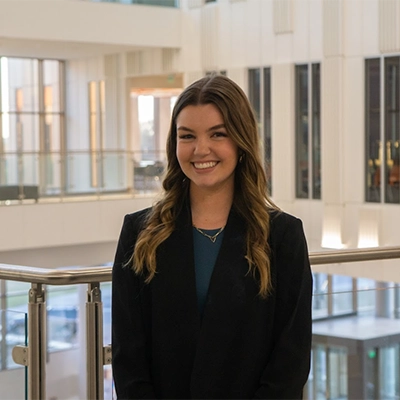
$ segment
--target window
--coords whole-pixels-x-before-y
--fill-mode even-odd
[[[63,184],[61,171],[60,152],[64,144],[63,130],[64,122],[64,108],[62,94],[64,74],[64,63],[56,60],[44,60],[0,57],[0,185],[12,187],[24,187],[24,193],[20,193],[14,199],[27,198],[29,187],[32,192],[39,190],[41,195],[49,195],[60,192]]]
[[[381,109],[380,98],[380,59],[371,59],[365,61],[365,66],[366,72],[365,76],[366,82],[365,108],[366,112],[365,123],[366,129],[366,189],[365,196],[367,202],[381,202],[380,186],[381,178],[380,174],[381,170],[381,163],[382,143],[380,137],[381,134],[380,129]]]
[[[262,68],[253,68],[248,70],[248,97],[254,111],[260,134],[262,138],[264,161],[264,165],[267,176],[270,195],[272,191],[271,170],[271,147],[272,143],[271,138],[271,75],[269,66]]]
[[[320,110],[320,64],[304,65],[296,65],[295,70],[295,116],[296,120],[295,125],[296,147],[296,198],[313,199],[321,199],[321,153]]]
[[[399,191],[400,177],[400,151],[399,147],[400,141],[400,110],[399,106],[400,90],[400,79],[399,75],[400,69],[400,57],[391,57],[385,59],[385,122],[384,143],[386,144],[384,153],[385,169],[385,201],[388,203],[400,203]]]
[[[365,197],[367,202],[382,202],[400,204],[400,198],[400,76],[400,56],[370,59],[365,61],[365,85],[366,89],[365,118],[365,133],[366,137],[365,164],[366,173],[365,188]]]

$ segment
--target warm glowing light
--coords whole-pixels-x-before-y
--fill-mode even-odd
[[[347,248],[345,247],[347,246],[342,243],[341,238],[339,234],[331,233],[324,233],[323,236],[322,240],[321,247],[325,248],[336,249],[340,249]]]

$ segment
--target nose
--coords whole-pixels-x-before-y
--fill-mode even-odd
[[[208,139],[207,137],[198,137],[195,144],[194,154],[196,155],[203,156],[208,155],[210,152],[210,148],[209,144]]]

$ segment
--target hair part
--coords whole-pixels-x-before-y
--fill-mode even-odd
[[[144,228],[140,233],[137,240],[132,258],[134,272],[138,274],[146,273],[146,283],[150,282],[156,273],[156,251],[159,245],[169,237],[175,228],[175,220],[181,209],[182,199],[188,196],[189,183],[181,169],[176,155],[177,141],[177,128],[176,123],[178,115],[185,107],[210,104],[216,106],[221,113],[228,133],[238,147],[241,160],[236,167],[235,176],[235,190],[232,208],[245,220],[247,226],[246,239],[246,256],[249,266],[249,270],[254,276],[258,275],[260,286],[259,295],[265,298],[272,290],[270,267],[270,249],[268,243],[270,228],[270,222],[269,211],[278,209],[267,194],[267,179],[263,166],[257,124],[254,113],[246,95],[240,87],[229,78],[219,75],[211,75],[203,78],[189,85],[178,98],[173,109],[166,147],[167,159],[167,168],[165,177],[163,181],[163,193],[161,198],[153,207],[148,217]]]

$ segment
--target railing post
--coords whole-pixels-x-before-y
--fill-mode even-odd
[[[102,306],[100,284],[97,282],[88,284],[86,311],[86,329],[87,361],[87,400],[104,400],[104,384],[103,367],[104,363],[103,346],[103,311]]]
[[[41,284],[32,283],[29,292],[28,315],[28,400],[39,400],[46,399],[45,387],[46,381],[46,372],[45,368],[46,360],[46,310],[45,291]]]

